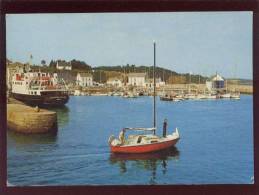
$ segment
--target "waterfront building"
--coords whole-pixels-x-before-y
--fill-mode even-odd
[[[71,62],[69,62],[58,60],[56,64],[56,69],[59,70],[72,70],[72,67]]]
[[[130,73],[126,76],[128,76],[128,81],[127,85],[142,87],[145,87],[146,73]]]
[[[7,88],[10,89],[11,89],[12,83],[12,79],[16,72],[17,73],[22,73],[27,71],[27,73],[30,69],[30,68],[29,64],[24,64],[16,62],[14,63],[7,59],[6,62],[6,80]]]
[[[89,86],[93,86],[93,78],[92,74],[84,72],[79,72],[78,74],[77,72],[76,81],[77,85],[84,87]]]
[[[225,90],[225,81],[223,77],[218,74],[215,75],[211,77],[211,79],[206,81],[206,86],[209,91],[218,91]]]
[[[121,79],[115,77],[113,78],[109,78],[107,81],[107,85],[108,85],[116,87],[122,87],[123,85],[123,83]]]
[[[62,70],[64,71],[57,71],[57,77],[63,79],[65,81],[66,85],[67,85],[71,86],[76,85],[76,81],[77,73],[67,70]]]
[[[146,88],[153,88],[154,84],[153,82],[153,78],[150,78],[146,79],[146,80],[145,84]],[[158,88],[165,85],[165,82],[160,79],[162,78],[156,78],[156,87]]]

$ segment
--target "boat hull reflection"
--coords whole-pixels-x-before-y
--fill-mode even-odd
[[[149,178],[144,184],[157,184],[156,179],[157,181],[157,172],[161,171],[163,175],[167,175],[167,168],[169,164],[170,161],[177,161],[179,158],[180,153],[177,148],[174,146],[165,150],[150,153],[136,154],[131,154],[111,153],[110,156],[110,163],[113,165],[117,165],[119,168],[121,174],[126,174],[128,171],[129,173],[133,170],[138,173],[143,174],[143,171],[146,171],[150,173],[150,177]]]

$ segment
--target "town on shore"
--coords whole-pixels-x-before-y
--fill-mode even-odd
[[[83,61],[73,60],[68,62],[64,60],[51,61],[47,66],[45,60],[42,60],[41,65],[30,65],[30,63],[25,64],[18,62],[13,62],[7,59],[6,71],[7,87],[10,90],[12,86],[12,79],[14,74],[26,71],[35,72],[42,72],[62,79],[66,85],[70,95],[116,95],[127,96],[152,95],[153,87],[153,66],[137,66],[128,64],[124,66],[114,66],[92,67],[84,62]],[[217,73],[210,77],[197,74],[193,74],[189,73],[185,74],[180,74],[170,70],[158,67],[156,69],[156,81],[157,95],[162,96],[173,96],[181,94],[190,94],[219,93],[221,94],[233,92],[237,92],[245,94],[252,94],[253,90],[252,81],[233,78],[231,79],[226,79]]]

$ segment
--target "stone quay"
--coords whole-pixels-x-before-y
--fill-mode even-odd
[[[43,109],[36,107],[30,107],[25,105],[19,104],[7,104],[7,125],[8,129],[18,132],[27,134],[48,133],[56,133],[58,128],[57,121],[57,113],[49,110]]]

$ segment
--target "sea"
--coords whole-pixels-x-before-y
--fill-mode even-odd
[[[117,185],[173,185],[184,184],[188,185],[195,184],[252,184],[254,173],[253,132],[253,95],[242,95],[240,100],[225,99],[209,100],[189,100],[177,102],[160,101],[157,96],[157,135],[162,135],[163,120],[168,119],[168,134],[173,132],[177,126],[180,134],[180,139],[176,146],[164,151],[149,154],[127,155],[116,155],[111,153],[108,143],[108,139],[112,135],[118,136],[120,130],[126,127],[153,127],[153,97],[126,98],[115,96],[71,96],[69,102],[63,108],[51,108],[58,114],[58,134],[27,135],[16,133],[10,130],[7,131],[7,170],[8,182],[17,186],[30,186]]]

